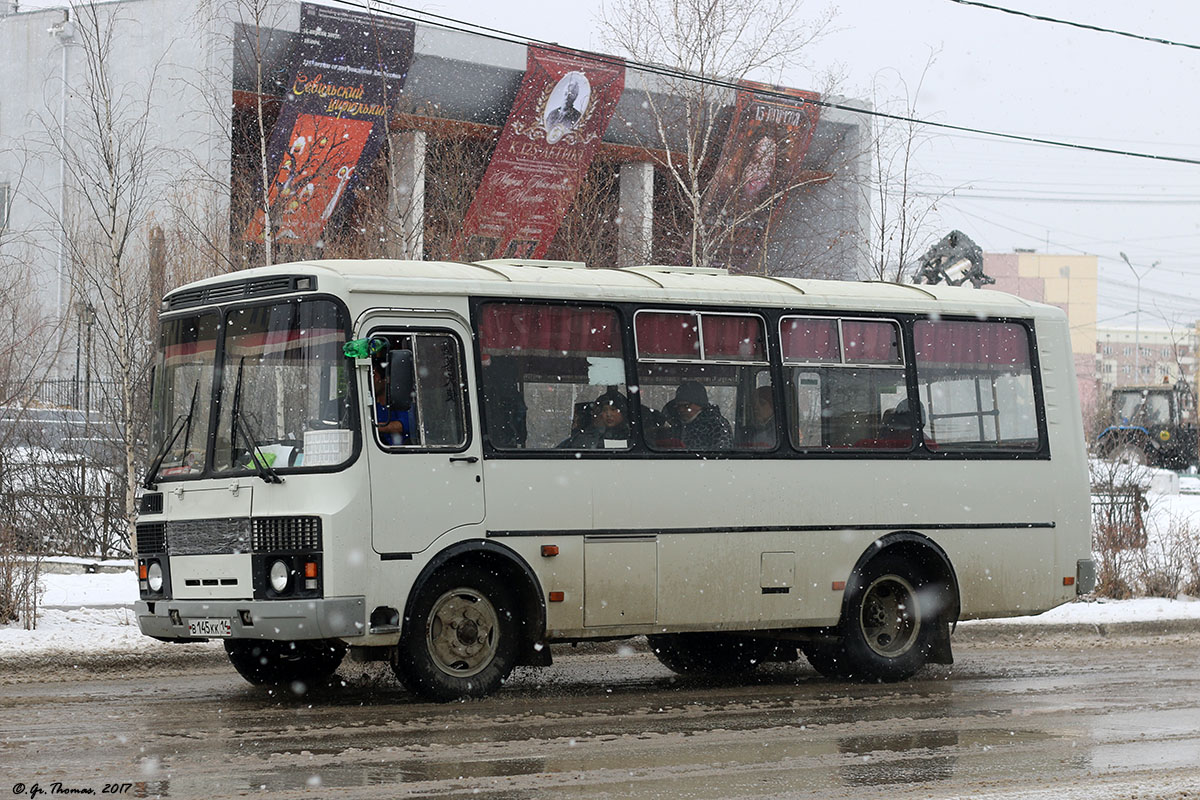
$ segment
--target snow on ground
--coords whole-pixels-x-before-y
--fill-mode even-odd
[[[62,574],[43,571],[41,580],[44,592],[37,630],[25,631],[20,624],[0,625],[0,660],[15,656],[62,653],[138,652],[173,647],[141,635],[131,607],[138,595],[136,578],[131,570],[116,573]],[[1200,598],[1143,598],[1121,601],[1107,600],[1079,601],[1062,606],[1040,615],[987,621],[1012,625],[1106,624],[1200,618]],[[1150,494],[1150,529],[1162,531],[1172,522],[1188,524],[1200,536],[1200,476],[1183,475],[1178,482],[1180,494]],[[48,569],[82,569],[92,562],[82,559],[53,559]]]
[[[116,573],[78,574],[42,574],[41,582],[44,592],[41,599],[42,607],[91,607],[130,606],[138,597],[137,582],[131,569]]]

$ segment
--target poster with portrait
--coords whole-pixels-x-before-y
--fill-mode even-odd
[[[358,173],[371,163],[382,146],[385,133],[384,120],[403,87],[412,58],[415,26],[412,21],[363,14],[304,2],[302,6],[297,64],[267,149],[274,177],[268,189],[272,239],[281,243],[311,245],[319,241],[331,216],[351,196]],[[259,207],[243,233],[246,240],[261,241],[265,234],[265,215]]]
[[[484,176],[451,249],[453,258],[471,261],[495,258],[543,258],[602,140],[624,86],[624,65],[600,61],[567,50],[529,45],[525,76]]]
[[[819,108],[813,101],[820,99],[817,93],[743,81],[737,94],[732,119],[702,211],[709,230],[721,235],[720,248],[712,265],[740,272],[762,272],[761,262],[772,221],[789,193],[803,184],[802,163],[807,152],[818,120]]]

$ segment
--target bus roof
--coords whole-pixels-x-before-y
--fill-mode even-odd
[[[871,281],[834,281],[727,273],[723,270],[648,265],[615,269],[586,267],[580,263],[524,260],[496,260],[471,263],[382,260],[317,260],[261,267],[198,281],[188,288],[270,275],[323,273],[342,281],[347,291],[426,295],[471,295],[678,303],[692,302],[742,306],[848,309],[908,310],[927,313],[1038,316],[1062,314],[1058,309],[997,291],[939,285],[933,286]]]

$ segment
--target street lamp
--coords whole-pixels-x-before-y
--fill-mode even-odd
[[[1162,262],[1156,260],[1140,276],[1124,252],[1119,252],[1120,256],[1130,268],[1135,277],[1136,285],[1135,316],[1135,382],[1141,383],[1140,370],[1140,287],[1141,279],[1147,275]]]

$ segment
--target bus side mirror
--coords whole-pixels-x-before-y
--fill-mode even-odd
[[[415,387],[414,358],[412,350],[394,350],[388,353],[387,386],[387,408],[392,411],[408,411],[412,406]]]

